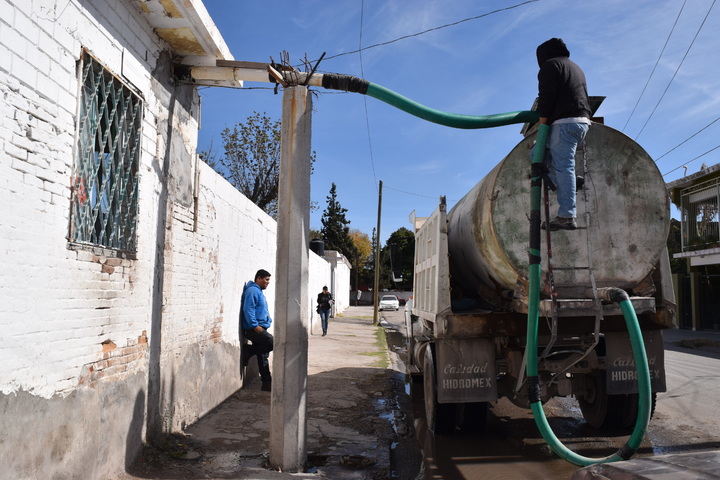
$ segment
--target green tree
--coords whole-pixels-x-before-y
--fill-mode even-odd
[[[244,195],[273,218],[277,218],[277,208],[281,147],[281,121],[273,120],[264,113],[255,112],[243,122],[238,122],[232,129],[226,128],[221,133],[224,155],[218,158],[211,145],[209,150],[199,152],[200,158],[219,173]],[[314,151],[311,156],[311,173],[316,156]]]
[[[670,227],[668,237],[667,245],[671,269],[672,273],[687,274],[687,260],[683,258],[677,259],[673,258],[673,253],[679,253],[682,251],[681,234],[681,222],[671,217]]]
[[[333,182],[330,191],[327,197],[327,206],[323,213],[321,220],[323,226],[321,230],[326,250],[336,250],[345,256],[353,264],[356,254],[355,247],[349,235],[349,226],[350,222],[345,215],[348,210],[341,206],[337,199],[336,185]]]
[[[224,170],[223,174],[227,180],[256,205],[275,218],[277,214],[277,204],[279,173],[281,130],[281,122],[270,118],[264,113],[255,112],[243,122],[239,122],[232,129],[226,128],[220,133],[224,143],[224,156],[219,159]]]
[[[351,240],[355,248],[356,255],[352,263],[353,270],[355,271],[355,279],[352,286],[353,291],[357,289],[361,283],[361,278],[366,282],[372,270],[368,271],[367,265],[372,253],[372,244],[370,238],[367,234],[363,233],[356,229],[352,229],[349,234]]]
[[[413,286],[414,262],[415,238],[414,234],[408,228],[402,227],[390,235],[385,246],[381,249],[380,260],[381,258],[380,275],[380,288],[411,290]]]

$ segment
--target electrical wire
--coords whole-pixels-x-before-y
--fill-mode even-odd
[[[720,148],[720,145],[718,145],[713,148],[701,154],[679,166],[663,174],[662,175],[662,176],[666,176],[696,160]]]
[[[365,114],[366,128],[368,139],[368,144],[371,164],[375,188],[377,193],[379,194],[379,186],[375,170],[373,150],[370,130],[368,109],[367,104],[367,96],[363,95],[364,108]],[[361,74],[361,78],[364,78],[364,73],[362,53],[362,46],[364,11],[364,0],[361,1],[360,24],[359,41],[357,53],[359,54],[359,58]]]
[[[720,116],[694,134],[689,137],[656,159],[655,160],[656,163],[661,159],[697,135],[712,125],[719,120],[720,120]]]
[[[426,195],[410,192],[389,186],[386,184],[383,185],[384,188],[405,194],[425,198],[432,199],[436,200],[439,199],[440,195],[434,196]],[[449,199],[445,201],[452,203],[457,202],[457,200]]]
[[[687,1],[685,0],[676,18],[672,28],[659,55],[657,60],[640,95],[637,100],[634,107],[621,131],[624,132],[630,120],[635,112],[640,101],[644,94],[664,52],[666,48],[678,22]]]
[[[432,28],[412,34],[410,34],[388,41],[368,46],[364,48],[360,46],[358,50],[338,54],[324,58],[326,61],[332,59],[351,54],[357,53],[374,48],[391,44],[399,41],[418,36],[435,31],[460,24],[469,21],[478,19],[489,16],[494,14],[513,9],[532,3],[540,1],[541,0],[530,0],[511,6],[499,9],[483,14],[476,16],[463,19],[455,22]]]
[[[664,91],[639,133],[635,137],[635,141],[642,133],[663,99],[669,88],[684,62],[696,40],[717,0],[713,0],[713,2],[708,10],[708,11],[693,39],[676,70],[669,82]]]

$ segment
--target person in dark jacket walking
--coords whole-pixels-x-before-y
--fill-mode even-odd
[[[539,123],[550,125],[551,129],[547,142],[546,162],[549,170],[548,175],[557,188],[558,214],[547,226],[551,231],[563,229],[572,230],[577,228],[575,156],[577,146],[583,141],[591,123],[591,110],[589,105],[585,75],[581,68],[569,59],[570,53],[563,40],[559,38],[551,38],[537,47],[536,54],[539,67],[538,80],[538,111],[540,118]]]
[[[240,315],[242,329],[246,338],[251,341],[252,345],[245,345],[243,352],[243,366],[247,366],[252,356],[257,356],[258,367],[261,378],[261,390],[266,391],[271,391],[271,375],[269,367],[269,353],[273,350],[274,342],[274,337],[267,331],[272,322],[266,299],[263,292],[269,285],[271,274],[262,269],[257,271],[254,281],[248,281],[244,288],[242,296]]]
[[[322,331],[323,331],[322,336],[326,336],[328,328],[328,318],[330,314],[332,306],[334,302],[332,294],[328,291],[328,287],[324,286],[321,293],[318,294],[317,301],[317,311],[321,317]]]

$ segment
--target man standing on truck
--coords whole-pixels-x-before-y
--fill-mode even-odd
[[[552,38],[537,47],[536,54],[539,67],[538,80],[538,102],[539,124],[552,125],[546,147],[546,161],[550,178],[557,188],[558,214],[547,226],[551,231],[576,229],[576,192],[575,155],[577,145],[583,141],[590,125],[591,110],[589,105],[585,75],[581,68],[569,59],[570,53],[562,39]]]

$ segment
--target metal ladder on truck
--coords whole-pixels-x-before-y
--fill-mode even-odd
[[[579,357],[574,357],[564,370],[558,373],[556,377],[561,375],[573,365],[586,357],[596,347],[600,340],[600,324],[603,318],[603,306],[599,296],[593,269],[591,252],[593,251],[592,238],[590,234],[591,216],[591,211],[587,188],[583,184],[581,188],[584,208],[584,217],[587,252],[586,265],[582,266],[575,265],[571,266],[555,267],[552,263],[552,247],[550,230],[546,228],[547,261],[546,282],[550,290],[550,300],[541,300],[540,309],[540,317],[550,318],[550,329],[551,337],[540,356],[541,361],[552,355],[552,351],[557,341],[557,329],[559,316],[571,315],[594,316],[595,320],[591,343]],[[560,299],[557,292],[553,274],[555,270],[559,271],[568,270],[575,271],[582,270],[588,272],[589,288],[592,293],[592,298],[570,299]],[[587,146],[584,140],[579,146],[582,153],[582,164],[581,177],[588,180],[587,155]],[[549,187],[547,182],[543,182],[544,192],[544,203],[546,224],[550,222],[549,201]]]
[[[554,383],[576,364],[586,358],[600,342],[600,326],[605,314],[603,305],[599,295],[594,275],[591,255],[592,249],[592,237],[589,232],[591,223],[591,210],[588,195],[588,189],[582,186],[582,199],[584,206],[584,219],[585,227],[580,229],[585,231],[587,247],[587,254],[586,265],[578,265],[557,267],[553,265],[551,234],[549,229],[545,230],[546,235],[547,259],[546,284],[549,288],[550,299],[540,300],[539,311],[539,317],[549,319],[550,338],[539,357],[540,362],[550,359],[554,355],[559,353],[564,354],[570,353],[565,349],[555,350],[558,340],[558,323],[560,317],[575,316],[595,317],[593,332],[583,342],[586,346],[582,349],[575,347],[565,365],[561,370],[554,375],[550,383]],[[588,288],[592,293],[592,298],[559,298],[554,277],[554,271],[579,271],[587,271]],[[584,140],[579,147],[582,153],[582,163],[581,176],[588,181],[587,156],[587,148]],[[550,222],[549,201],[549,184],[543,181],[545,217],[546,224]],[[516,391],[520,390],[525,381],[524,372],[528,352],[524,353],[521,372],[517,382]]]

